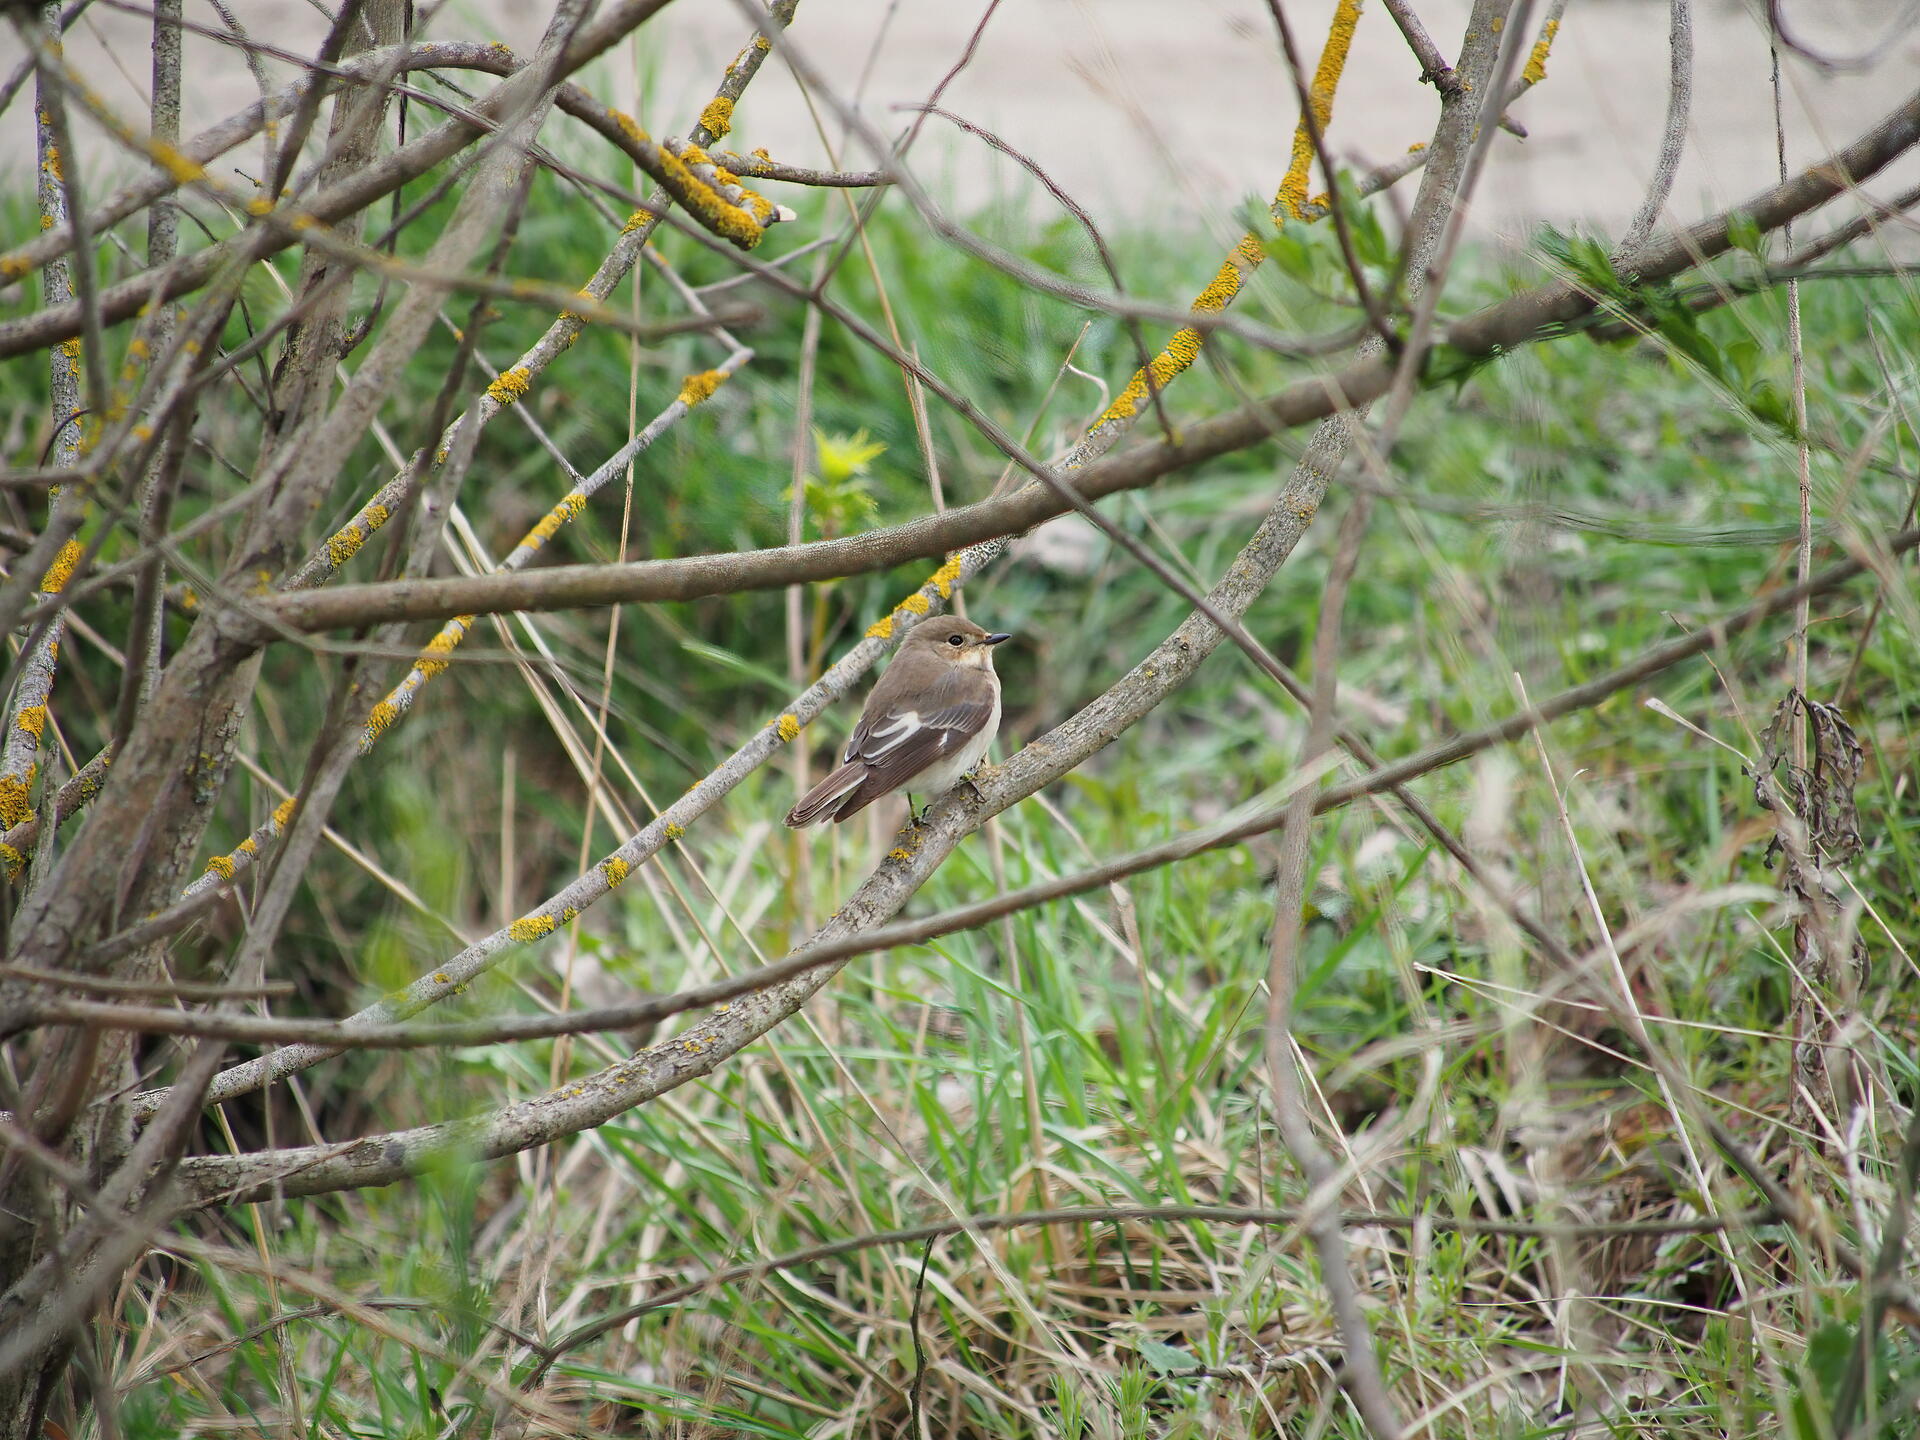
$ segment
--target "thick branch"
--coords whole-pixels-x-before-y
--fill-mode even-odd
[[[1070,874],[927,918],[868,926],[840,925],[776,964],[689,991],[576,1014],[428,1026],[340,1025],[234,1016],[200,1016],[67,1001],[45,1001],[40,1018],[254,1040],[298,1034],[324,1044],[402,1048],[536,1038],[599,1028],[618,1029],[738,998],[746,1003],[705,1025],[728,1032],[727,1054],[744,1042],[736,1033],[790,983],[858,955],[930,940],[1274,830],[1286,822],[1287,802]],[[713,1045],[694,1042],[636,1058],[588,1082],[511,1106],[493,1116],[277,1154],[200,1158],[186,1162],[203,1203],[219,1203],[251,1193],[303,1194],[390,1183],[433,1163],[433,1154],[453,1143],[492,1159],[599,1123],[573,1112],[617,1099],[620,1110],[668,1087],[659,1071],[686,1066],[701,1074],[717,1063]],[[1581,710],[1711,648],[1816,594],[1834,590],[1869,570],[1868,562],[1850,558],[1818,574],[1808,586],[1787,588],[1652,650],[1638,660],[1555,695],[1524,711],[1331,788],[1315,797],[1316,814],[1389,789]],[[981,799],[953,795],[936,806],[928,826],[914,832],[908,861],[890,860],[878,875],[893,885],[934,863],[987,818],[1037,790],[1062,766],[1057,731],[980,778]],[[1062,729],[1080,732],[1072,750],[1082,749],[1113,723],[1096,715]],[[1883,554],[1890,558],[1920,547],[1920,529],[1892,537]],[[1114,688],[1141,688],[1154,681],[1149,660]],[[1183,649],[1179,633],[1162,651]]]
[[[235,637],[261,644],[274,630],[317,631],[356,625],[655,601],[675,601],[849,576],[939,556],[973,543],[1021,532],[1069,508],[1036,482],[1010,494],[892,527],[832,541],[624,565],[557,567],[520,575],[466,577],[343,587],[260,600],[233,621]],[[1185,428],[1175,444],[1160,440],[1103,459],[1074,474],[1074,487],[1089,500],[1146,486],[1163,477],[1385,394],[1395,369],[1391,357],[1354,363],[1326,378],[1300,382],[1265,400]],[[1734,217],[1745,215],[1763,230],[1776,229],[1875,173],[1920,140],[1920,92],[1871,132],[1826,161],[1726,212],[1651,244],[1634,268],[1642,281],[1671,277],[1728,251]],[[1447,329],[1444,343],[1467,356],[1488,357],[1542,337],[1594,310],[1597,301],[1572,283],[1554,282],[1466,316]]]

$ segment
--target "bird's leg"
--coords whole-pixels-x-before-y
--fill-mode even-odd
[[[922,822],[922,818],[910,792],[905,792],[909,807],[909,828],[917,828]]]
[[[979,765],[962,777],[963,782],[972,792],[977,801],[985,801],[985,796],[977,782],[977,777],[983,769],[988,768],[984,763]]]

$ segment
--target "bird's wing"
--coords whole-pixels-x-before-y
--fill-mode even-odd
[[[844,758],[849,764],[858,761],[866,765],[872,777],[868,787],[876,796],[901,787],[925,768],[960,749],[987,724],[993,713],[996,687],[990,674],[977,670],[953,667],[917,696],[903,697],[877,705],[870,703],[849,741]]]

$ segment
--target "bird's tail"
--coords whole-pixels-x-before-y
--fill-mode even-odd
[[[841,766],[823,779],[798,801],[784,819],[788,827],[801,828],[823,820],[838,820],[840,804],[866,779],[867,767],[863,762],[853,761]]]

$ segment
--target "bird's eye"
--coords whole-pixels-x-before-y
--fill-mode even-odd
[[[964,637],[960,634],[953,634],[948,637],[948,644],[956,647],[961,646],[964,642]]]

